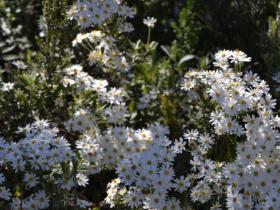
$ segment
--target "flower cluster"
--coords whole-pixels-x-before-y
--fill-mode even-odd
[[[152,102],[158,99],[158,92],[157,94],[156,90],[152,90],[147,93],[143,93],[142,97],[140,99],[139,97],[139,102],[137,103],[137,107],[140,111],[141,110],[148,108]]]
[[[64,69],[63,74],[64,72],[64,76],[62,79],[62,83],[65,87],[70,86],[74,86],[76,87],[78,92],[79,92],[82,90],[88,90],[93,88],[94,82],[93,78],[85,72],[83,71],[83,67],[79,65],[74,65]]]
[[[62,187],[62,181],[66,181],[65,178],[61,172],[62,170],[61,165],[72,161],[75,157],[75,153],[71,150],[70,145],[66,139],[58,136],[58,129],[49,127],[48,121],[38,120],[36,122],[23,128],[19,128],[18,133],[24,133],[25,137],[16,143],[17,142],[9,142],[1,139],[0,147],[1,165],[4,174],[1,174],[1,184],[5,183],[5,174],[10,170],[14,171],[14,179],[19,180],[26,185],[24,186],[34,192],[33,194],[21,200],[16,196],[16,191],[13,195],[10,190],[3,186],[1,188],[0,197],[7,201],[11,201],[11,209],[17,209],[21,207],[24,209],[46,209],[49,205],[49,199],[44,190],[44,185],[48,183],[58,183],[57,187]],[[21,182],[15,181],[13,184],[15,186]],[[8,177],[10,181],[13,178]]]
[[[279,117],[273,115],[273,110],[276,104],[269,93],[269,89],[266,83],[259,78],[256,74],[249,72],[243,74],[234,71],[228,67],[229,61],[233,52],[229,51],[221,51],[215,55],[216,62],[223,70],[209,71],[191,71],[186,74],[182,87],[185,90],[193,92],[196,96],[196,87],[206,87],[207,98],[212,105],[216,109],[209,114],[209,123],[214,129],[209,131],[205,135],[195,130],[190,131],[184,135],[188,141],[192,151],[193,160],[191,161],[193,173],[190,177],[197,179],[197,184],[192,188],[191,193],[192,200],[196,202],[204,203],[215,197],[218,201],[223,199],[225,194],[227,209],[280,209],[279,196],[279,161]],[[225,152],[224,157],[228,156],[227,162],[211,160],[208,156],[221,144],[233,145],[235,152],[230,153],[229,147]],[[239,52],[240,57],[233,60],[234,62],[241,63],[249,60],[244,52]]]
[[[101,65],[108,69],[112,68],[115,69],[123,71],[127,71],[129,69],[129,65],[122,53],[117,49],[116,44],[116,39],[111,36],[107,35],[100,31],[95,31],[95,30],[89,33],[79,33],[73,42],[72,41],[73,46],[81,45],[82,46],[89,51],[88,58],[90,65],[97,64]]]
[[[215,59],[214,66],[219,67],[225,70],[226,69],[230,66],[230,63],[238,64],[239,65],[245,62],[250,62],[251,60],[251,58],[249,57],[243,52],[239,50],[232,51],[230,50],[221,50],[215,54]]]
[[[116,15],[122,18],[133,18],[135,14],[135,10],[131,8],[125,4],[120,4],[119,0],[84,0],[77,2],[68,12],[69,18],[71,19],[73,18],[77,20],[82,28],[86,28],[92,25],[101,25],[109,19]],[[132,26],[127,23],[125,23],[121,25],[123,29],[127,28],[127,31],[130,31]]]
[[[177,154],[181,153],[184,149],[178,142],[170,147],[171,141],[165,136],[169,133],[168,129],[158,124],[150,126],[146,129],[137,130],[135,131],[122,128],[114,128],[112,133],[115,137],[111,141],[112,149],[107,150],[107,161],[105,158],[105,162],[114,165],[116,164],[116,171],[118,175],[118,179],[111,182],[108,186],[106,202],[110,204],[112,208],[117,200],[118,202],[122,201],[123,204],[131,208],[158,209],[170,208],[170,206],[176,206],[176,209],[180,209],[180,202],[174,198],[168,196],[168,193],[174,189],[180,192],[182,188],[186,188],[189,182],[182,177],[180,180],[176,180],[173,167],[173,163]],[[103,147],[104,148],[110,148],[109,146]]]
[[[103,170],[110,169],[116,170],[118,178],[112,181],[108,186],[108,194],[105,201],[112,206],[113,206],[121,200],[122,204],[131,207],[142,207],[151,209],[172,208],[180,209],[180,203],[177,199],[168,197],[168,193],[173,190],[181,192],[188,184],[188,180],[183,177],[177,180],[175,177],[175,173],[172,167],[175,157],[184,150],[184,144],[181,140],[171,146],[171,142],[167,137],[169,130],[165,127],[159,124],[153,124],[144,129],[134,130],[134,129],[122,126],[127,114],[127,110],[124,99],[125,93],[123,89],[109,88],[109,83],[105,80],[97,80],[84,71],[81,65],[74,65],[65,69],[62,84],[66,87],[75,87],[78,94],[87,91],[93,91],[97,93],[98,101],[102,104],[106,104],[100,110],[101,114],[110,126],[104,131],[100,129],[95,115],[89,109],[83,108],[77,110],[69,120],[64,124],[68,130],[81,133],[82,137],[75,142],[75,148],[79,158],[79,164],[78,169],[79,175],[76,179],[79,186],[86,186],[88,183],[88,175],[92,174],[96,174]],[[125,59],[118,51],[114,38],[100,31],[92,31],[91,33],[79,34],[73,42],[73,46],[80,45],[86,49],[90,48],[89,56],[88,60],[90,64],[102,64],[106,68],[127,69],[128,65]],[[71,189],[73,186],[73,181],[67,182],[63,187]],[[142,192],[147,190],[147,194]]]

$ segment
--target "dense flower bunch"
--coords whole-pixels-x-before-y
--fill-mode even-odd
[[[100,110],[100,115],[102,115],[106,121],[110,123],[114,123],[119,125],[124,123],[125,119],[128,115],[127,108],[124,102],[125,91],[120,88],[108,88],[108,81],[103,79],[95,79],[87,73],[82,70],[82,66],[78,65],[74,65],[70,67],[64,69],[65,75],[62,79],[62,84],[66,87],[72,87],[78,94],[82,94],[89,91],[93,93],[97,94],[99,103],[106,107]],[[95,126],[94,121],[95,121],[93,115],[88,111],[84,109],[80,109],[75,112],[72,117],[69,121],[65,123],[66,127],[73,131],[77,131],[82,132],[91,128]]]
[[[187,139],[192,150],[193,159],[191,162],[194,175],[190,175],[197,180],[197,184],[191,189],[191,196],[193,201],[203,203],[210,201],[213,197],[218,201],[222,201],[225,196],[227,209],[280,209],[279,178],[279,117],[273,114],[273,110],[276,104],[269,93],[269,89],[266,83],[260,79],[257,75],[250,72],[243,73],[232,70],[229,65],[230,61],[238,65],[251,60],[244,53],[239,51],[220,51],[215,55],[216,61],[216,66],[222,67],[222,70],[210,71],[192,71],[187,73],[182,88],[193,93],[195,99],[197,95],[196,90],[199,86],[205,88],[207,95],[207,99],[215,109],[209,113],[209,124],[213,128],[202,133],[197,130],[193,130],[185,134],[185,138]],[[220,144],[230,144],[235,147],[231,154],[225,154],[230,151],[224,150],[224,157],[231,156],[224,162],[212,160],[209,155]]]
[[[119,23],[120,31],[124,32],[129,32],[132,30],[132,26],[128,23],[127,23],[120,19],[133,18],[136,12],[130,7],[125,4],[121,4],[119,0],[81,0],[76,3],[71,9],[68,13],[70,18],[77,19],[81,27],[85,28],[89,27],[93,25],[99,25],[99,26],[103,24],[115,15],[119,16]]]
[[[116,128],[112,131],[117,134],[117,139],[114,139],[114,145],[112,149],[108,151],[110,159],[105,162],[111,162],[117,160],[116,170],[119,178],[118,185],[114,184],[116,180],[109,184],[108,188],[106,202],[110,203],[112,207],[121,200],[122,203],[132,208],[141,207],[148,209],[157,209],[170,208],[170,206],[175,205],[176,209],[180,209],[180,202],[174,198],[168,197],[168,192],[177,187],[174,170],[172,167],[175,156],[183,151],[183,147],[178,146],[178,143],[170,147],[171,141],[165,136],[169,133],[168,129],[158,124],[149,126],[149,128],[136,131],[129,130],[122,128]],[[110,148],[107,145],[105,148]],[[114,157],[111,156],[115,153]]]
[[[145,129],[134,130],[134,129],[122,126],[128,113],[124,100],[125,92],[121,89],[113,88],[109,89],[109,84],[106,80],[94,79],[86,73],[82,71],[82,67],[77,65],[65,69],[65,77],[61,80],[65,86],[74,86],[78,87],[77,91],[93,91],[97,93],[99,102],[110,105],[101,110],[101,114],[109,124],[113,124],[118,126],[113,126],[102,132],[90,111],[84,109],[78,110],[70,120],[66,123],[66,127],[70,130],[83,133],[83,138],[76,142],[76,146],[80,159],[79,169],[86,175],[95,174],[104,169],[115,169],[119,177],[112,181],[108,186],[108,195],[105,201],[113,207],[117,204],[125,205],[132,208],[137,207],[142,207],[150,209],[159,209],[170,206],[175,206],[178,210],[181,204],[175,199],[170,199],[167,195],[169,191],[177,186],[174,179],[174,170],[172,167],[172,163],[177,154],[182,152],[183,148],[180,143],[170,146],[171,142],[167,137],[169,129],[159,124],[154,124],[150,125]],[[118,52],[117,46],[113,37],[108,35],[101,31],[92,31],[91,33],[79,34],[73,42],[73,46],[79,45],[86,49],[90,48],[89,56],[88,60],[90,64],[101,64],[105,68],[112,68],[122,70],[128,70],[129,67],[124,56]],[[130,9],[127,13],[132,15]]]
[[[94,25],[99,26],[103,25],[106,27],[105,23],[111,20],[113,20],[116,15],[117,20],[115,20],[117,30],[115,35],[119,36],[120,34],[133,31],[132,25],[126,21],[126,18],[133,18],[136,12],[130,7],[125,4],[115,0],[98,0],[90,1],[84,0],[76,3],[73,8],[69,10],[68,14],[70,19],[74,18],[79,21],[81,28],[87,28]],[[102,65],[102,70],[105,71],[111,69],[115,69],[123,71],[127,71],[129,69],[129,65],[125,58],[124,53],[120,52],[117,46],[116,39],[115,37],[104,32],[107,30],[99,31],[100,30],[95,30],[89,33],[79,33],[76,38],[73,42],[73,46],[81,45],[88,50],[88,60],[91,65],[96,64]]]
[[[25,186],[20,186],[28,189],[32,194],[26,198],[24,194],[18,197],[16,192],[12,195],[11,190],[3,186],[1,188],[0,197],[7,201],[11,201],[11,209],[18,209],[22,207],[24,209],[46,209],[49,205],[49,199],[45,191],[47,183],[56,183],[59,188],[64,188],[66,182],[68,181],[62,172],[62,164],[71,161],[75,156],[67,140],[62,137],[58,136],[58,128],[49,128],[49,123],[38,119],[36,122],[23,128],[19,128],[19,133],[24,133],[25,137],[16,143],[17,142],[9,142],[1,139],[0,151],[1,159],[1,167],[5,168],[4,173],[7,173],[7,179],[4,174],[1,174],[1,184],[6,183],[6,179],[10,181],[14,181],[13,183],[9,183],[14,189],[17,184],[24,183]],[[14,171],[13,178],[9,175],[9,170]]]
[[[168,197],[168,191],[185,188],[188,183],[182,176],[180,180],[175,179],[174,169],[172,168],[173,162],[177,154],[181,153],[184,149],[182,141],[175,142],[173,146],[167,137],[169,129],[157,123],[150,125],[145,129],[134,130],[134,129],[121,126],[125,120],[127,113],[124,101],[125,92],[121,89],[113,88],[109,89],[109,83],[105,80],[95,79],[83,71],[81,66],[75,65],[65,69],[65,77],[61,80],[65,86],[74,86],[78,87],[77,91],[93,91],[97,93],[99,102],[109,104],[105,109],[101,110],[101,115],[105,118],[108,123],[112,123],[119,126],[113,126],[102,132],[98,127],[97,123],[90,111],[84,109],[78,110],[66,124],[67,128],[73,131],[83,132],[83,137],[76,142],[76,147],[80,157],[79,170],[83,171],[85,176],[91,174],[95,174],[104,169],[113,169],[117,171],[118,178],[112,181],[108,186],[107,197],[105,200],[111,207],[121,204],[132,208],[139,207],[143,207],[149,209],[154,209],[171,208],[180,209],[180,203],[177,199]],[[128,65],[124,56],[119,53],[114,38],[101,31],[92,31],[91,33],[79,34],[73,42],[73,46],[79,45],[86,49],[89,48],[95,50],[90,51],[88,60],[90,64],[101,64],[105,68],[113,68],[123,70],[128,70]]]
[[[122,71],[126,71],[130,68],[129,67],[128,63],[122,53],[117,49],[116,44],[116,39],[111,36],[107,35],[100,31],[95,31],[95,30],[90,33],[82,33],[78,34],[76,38],[73,42],[73,46],[80,45],[81,45],[89,51],[88,56],[88,60],[90,64],[90,65],[97,64],[101,65],[104,67],[103,71],[110,68],[115,69]]]
[[[61,206],[77,206],[81,208],[86,208],[92,204],[77,197],[77,187],[85,187],[89,180],[88,175],[97,173],[103,169],[114,169],[120,159],[115,159],[114,153],[124,159],[127,152],[132,146],[129,140],[121,138],[122,144],[115,144],[119,138],[117,130],[126,130],[134,136],[139,132],[124,128],[112,127],[100,132],[98,123],[103,120],[111,126],[122,125],[128,113],[124,100],[125,93],[123,89],[110,87],[106,80],[93,78],[90,74],[84,71],[82,65],[73,65],[64,69],[58,77],[61,83],[62,91],[69,91],[75,98],[74,106],[68,108],[65,99],[58,97],[55,102],[57,106],[73,109],[73,114],[64,124],[67,133],[76,136],[76,140],[68,141],[58,134],[62,130],[55,127],[51,127],[47,121],[38,120],[34,123],[23,128],[19,128],[18,134],[26,136],[17,142],[9,142],[1,139],[1,157],[5,157],[0,161],[4,172],[1,176],[1,198],[13,209],[46,209],[50,207],[55,208],[61,208]],[[119,53],[112,37],[100,31],[94,31],[85,35],[79,34],[72,45],[81,44],[85,47],[81,42],[85,41],[89,47],[96,49],[96,55],[104,53],[103,62],[104,67],[127,70],[128,67],[124,57]],[[114,1],[98,1],[98,6],[105,14],[108,8],[107,20],[118,9],[119,16],[133,16],[133,10]],[[8,189],[9,184],[5,182],[5,175],[10,173],[16,171],[15,176],[16,181],[12,189]],[[86,94],[91,94],[90,98],[95,98],[97,104],[96,110],[84,104]],[[1,91],[6,92],[14,89],[14,83],[1,81]],[[47,77],[41,71],[37,76],[41,83],[46,82]],[[100,59],[91,55],[89,61],[91,65]],[[145,149],[144,142],[139,142],[139,152]],[[73,196],[60,197],[70,191]],[[117,146],[123,146],[123,150],[118,151]],[[52,200],[55,193],[57,197],[56,201]],[[90,2],[83,1],[83,7]],[[54,194],[53,188],[58,189]],[[61,97],[65,93],[60,92]],[[95,103],[89,102],[95,107]],[[6,179],[11,181],[10,177]]]
[[[143,93],[142,97],[140,98],[139,99],[138,104],[137,102],[137,107],[139,110],[143,110],[147,108],[149,108],[150,104],[154,101],[158,99],[158,94],[156,90],[152,89],[150,90],[148,91],[150,92],[147,92]]]

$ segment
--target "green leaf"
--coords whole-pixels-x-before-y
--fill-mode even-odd
[[[35,79],[33,75],[23,74],[24,75],[19,75],[18,77],[25,87],[26,89],[31,90],[33,89],[34,85]]]
[[[170,49],[170,47],[161,45],[162,46],[160,46],[163,51],[170,57],[168,58],[171,58]]]
[[[183,64],[183,63],[193,59],[198,58],[194,55],[189,54],[187,55],[186,55],[180,59],[179,64],[179,65]]]

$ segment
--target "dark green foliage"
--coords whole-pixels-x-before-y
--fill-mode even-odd
[[[69,47],[74,37],[77,32],[74,28],[74,25],[71,25],[71,22],[67,18],[66,13],[69,4],[67,0],[44,0],[43,3],[43,17],[42,21],[44,37],[38,41],[39,43],[41,55],[40,54],[38,58],[42,60],[37,63],[43,63],[44,67],[48,73],[49,79],[52,79],[53,74],[57,71],[61,70],[69,64],[70,55],[69,51]]]
[[[176,37],[183,51],[191,52],[195,52],[196,55],[202,56],[210,52],[214,53],[219,49],[239,49],[245,51],[250,56],[254,58],[253,69],[264,77],[269,77],[269,72],[273,71],[270,64],[267,60],[267,54],[278,54],[277,46],[267,33],[269,30],[268,19],[276,16],[278,1],[258,0],[244,0],[246,1],[232,0],[227,1],[213,0],[206,1],[198,0],[186,1],[184,8],[181,9],[178,22],[174,23],[173,26]],[[266,72],[262,70],[266,68]]]
[[[156,40],[162,44],[170,44],[175,37],[172,32],[172,28],[171,26],[172,22],[176,20],[179,11],[181,7],[185,0],[153,0],[149,1],[141,0],[137,1],[133,0],[129,0],[127,1],[137,9],[137,13],[136,17],[132,22],[136,30],[133,38],[136,40],[140,39],[145,40],[147,32],[147,27],[143,23],[143,18],[149,17],[154,17],[158,20],[156,24],[155,30],[153,30],[152,35],[152,40]]]
[[[206,49],[207,46],[204,46],[208,43],[203,43],[201,38],[202,38],[205,33],[207,29],[207,27],[203,22],[202,18],[200,17],[200,13],[201,15],[203,9],[197,6],[196,4],[196,0],[191,0],[186,2],[184,6],[180,11],[179,18],[178,16],[178,21],[174,22],[173,22],[172,26],[175,34],[176,34],[176,38],[182,49],[180,50],[185,51],[186,51],[190,53],[194,53],[200,54],[204,52],[199,52],[200,49]]]

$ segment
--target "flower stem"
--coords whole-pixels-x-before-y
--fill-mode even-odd
[[[150,42],[151,34],[151,29],[152,28],[148,27],[148,33],[147,44],[151,43]]]

